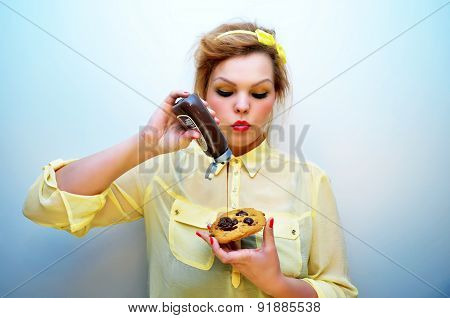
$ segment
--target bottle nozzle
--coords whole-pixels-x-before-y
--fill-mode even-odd
[[[205,179],[212,180],[213,175],[214,175],[217,170],[219,162],[220,164],[224,164],[230,161],[232,154],[231,150],[228,147],[227,149],[222,155],[217,158],[215,158],[213,162],[209,165],[205,174]]]

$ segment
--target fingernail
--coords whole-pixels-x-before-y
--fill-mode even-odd
[[[269,227],[272,228],[273,228],[274,219],[272,218],[269,222]]]
[[[201,234],[197,231],[196,230],[196,235],[200,237],[201,237]]]
[[[213,243],[213,239],[214,238],[210,237],[210,242],[211,246]]]
[[[208,223],[207,228],[209,231],[211,228],[211,227]]]

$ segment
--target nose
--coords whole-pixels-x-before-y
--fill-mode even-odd
[[[236,102],[235,106],[234,107],[235,112],[240,113],[248,113],[250,107],[249,102],[249,98],[245,96],[240,96]]]

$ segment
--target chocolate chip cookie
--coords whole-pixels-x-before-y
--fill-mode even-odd
[[[220,214],[209,230],[211,235],[217,239],[219,243],[224,244],[242,239],[258,232],[264,227],[266,222],[265,215],[263,212],[250,208],[239,208],[231,211]]]

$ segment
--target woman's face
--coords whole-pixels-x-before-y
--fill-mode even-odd
[[[254,144],[263,137],[264,130],[264,125],[269,121],[276,98],[276,94],[274,88],[273,67],[271,58],[266,53],[256,52],[248,55],[230,58],[218,64],[212,73],[210,79],[208,86],[206,100],[211,108],[215,110],[217,116],[220,120],[220,127],[227,139],[230,147],[235,153],[235,150],[244,149],[250,145]]]

